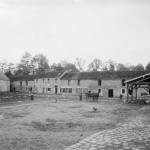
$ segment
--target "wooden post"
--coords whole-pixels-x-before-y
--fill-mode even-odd
[[[137,102],[137,85],[135,85],[135,98]]]
[[[133,101],[133,86],[132,84],[131,89],[132,92],[131,97],[131,101]]]
[[[129,84],[127,82],[127,103],[129,99]]]

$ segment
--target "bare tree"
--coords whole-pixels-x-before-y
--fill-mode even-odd
[[[82,71],[80,72],[84,71],[84,68],[86,61],[81,58],[76,58],[76,60],[75,64],[79,71]]]
[[[90,64],[89,63],[88,70],[93,71],[97,71],[102,70],[102,61],[99,59],[94,59]]]
[[[102,64],[102,70],[105,71],[115,71],[116,69],[117,63],[116,62],[112,60],[109,60],[105,62]]]

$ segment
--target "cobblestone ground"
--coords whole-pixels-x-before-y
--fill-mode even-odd
[[[65,149],[66,150],[150,150],[150,126],[146,126],[140,122],[133,122],[133,123],[121,125],[119,123],[115,129],[110,129],[104,130],[93,135],[71,146]]]

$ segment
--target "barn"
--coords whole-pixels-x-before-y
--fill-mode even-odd
[[[62,94],[69,95],[73,94],[75,95],[81,93],[87,93],[87,91],[93,92],[96,93],[98,92],[101,97],[114,98],[120,97],[120,95],[126,96],[127,94],[127,88],[125,82],[127,80],[149,73],[149,71],[100,71],[98,72],[89,72],[71,73],[67,73],[60,79],[60,83],[61,87],[60,92]],[[143,90],[142,89],[139,93],[143,92]]]

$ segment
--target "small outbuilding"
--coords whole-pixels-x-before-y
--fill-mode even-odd
[[[129,80],[125,81],[125,82],[127,85],[127,101],[131,100],[129,99],[133,100],[133,99],[137,100],[139,96],[143,96],[141,95],[144,94],[150,95],[150,73],[147,73],[147,74],[140,76],[139,76],[135,78],[133,78]],[[144,93],[139,92],[139,91],[143,91],[142,90],[146,92]],[[140,93],[140,95],[138,94]]]
[[[0,72],[0,92],[9,92],[10,90],[10,80],[1,70]]]

